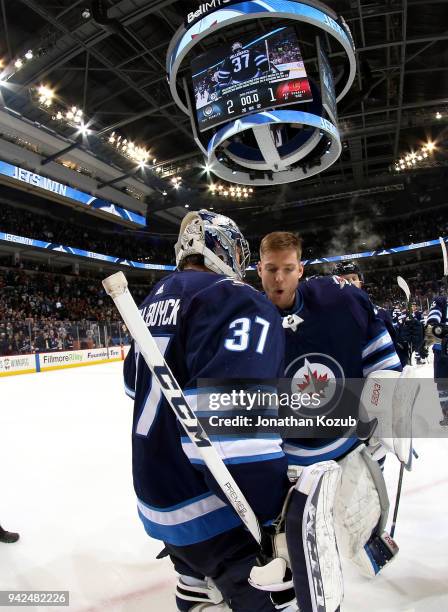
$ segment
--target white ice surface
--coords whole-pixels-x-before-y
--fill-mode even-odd
[[[161,543],[148,538],[137,516],[131,479],[130,438],[132,403],[123,393],[120,362],[102,365],[3,378],[0,382],[0,522],[7,529],[20,531],[21,539],[17,544],[0,544],[0,589],[70,590],[70,607],[58,609],[80,612],[174,612],[173,588],[175,577],[168,560],[156,561],[155,556],[162,548]],[[396,538],[401,550],[396,560],[374,581],[363,579],[350,567],[345,568],[345,599],[342,612],[448,612],[448,439],[421,439],[414,442],[420,457],[411,473],[406,473],[397,526]],[[399,464],[389,456],[385,468],[393,506]],[[432,365],[420,368],[421,376],[430,376]],[[36,610],[58,610],[54,607],[40,607]]]

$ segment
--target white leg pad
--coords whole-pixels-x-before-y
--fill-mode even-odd
[[[339,609],[343,596],[343,584],[339,553],[336,543],[333,512],[335,497],[339,482],[341,470],[335,461],[327,461],[314,464],[303,469],[291,495],[286,516],[286,536],[297,601],[300,610],[304,612],[334,612]]]
[[[354,451],[338,462],[342,469],[342,475],[335,502],[334,514],[338,545],[342,555],[351,560],[365,544],[378,524],[381,516],[381,508],[380,501],[376,486],[362,454],[363,446],[359,446]]]

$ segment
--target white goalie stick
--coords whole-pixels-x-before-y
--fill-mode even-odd
[[[443,256],[444,272],[444,276],[447,277],[448,275],[448,261],[447,250],[445,242],[443,238],[439,236],[439,240],[441,247]]]
[[[410,289],[407,283],[403,277],[399,276],[397,276],[397,282],[399,286],[404,292],[409,306],[410,298]]]
[[[448,283],[448,260],[446,244],[443,238],[444,237],[439,237],[439,240],[442,251],[443,256],[444,276],[444,281],[445,287]]]
[[[153,375],[161,387],[162,392],[192,443],[196,446],[205,464],[227,498],[229,502],[259,545],[263,550],[264,535],[255,514],[204,430],[188,403],[182,391],[139,312],[138,308],[127,287],[128,283],[123,272],[118,272],[101,281],[107,293],[113,300],[129,331],[139,348],[140,352]]]
[[[399,479],[398,481],[396,498],[390,534],[393,539],[395,532],[397,519],[400,499],[401,495],[404,472],[405,465],[402,461],[400,465]],[[402,289],[406,296],[407,304],[408,315],[410,315],[411,307],[410,301],[411,295],[410,289],[408,284],[403,277],[397,275],[397,282],[400,288]],[[414,449],[413,452],[414,456],[416,456]]]

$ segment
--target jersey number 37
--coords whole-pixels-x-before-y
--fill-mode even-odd
[[[244,351],[249,347],[251,334],[256,334],[257,342],[256,353],[263,354],[270,325],[270,322],[258,316],[253,320],[246,317],[236,319],[229,324],[229,332],[233,335],[225,339],[224,346],[227,350],[234,351]]]

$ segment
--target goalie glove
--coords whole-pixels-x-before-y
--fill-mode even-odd
[[[421,385],[415,377],[414,369],[407,365],[401,373],[390,370],[380,370],[370,373],[365,381],[360,401],[361,420],[374,424],[375,428],[372,433],[376,441],[380,441],[386,449],[394,453],[405,466],[407,470],[411,470],[412,460],[412,419],[414,407]]]
[[[257,589],[269,592],[275,608],[284,612],[289,612],[295,610],[295,594],[291,570],[289,566],[289,558],[287,548],[285,533],[278,533],[273,536],[272,543],[274,558],[267,564],[260,566],[254,566],[250,573],[249,582],[251,586]]]

